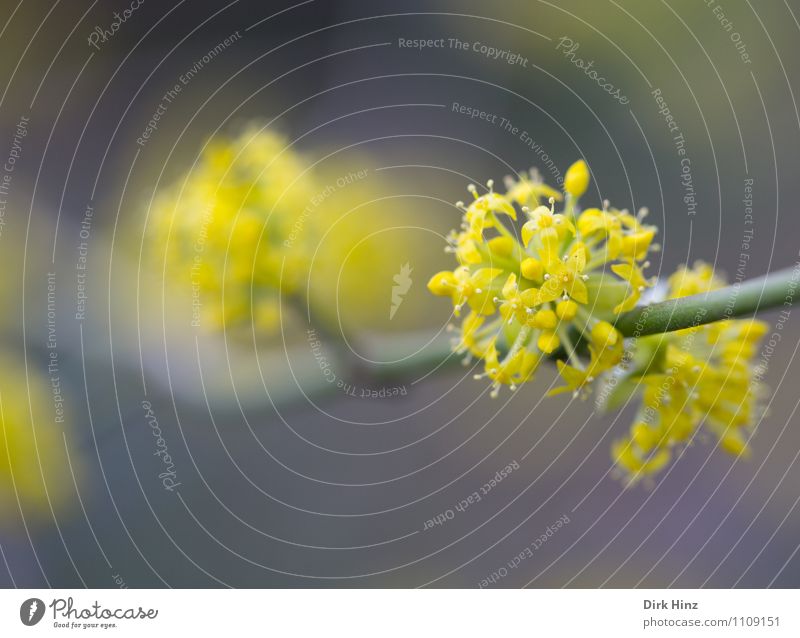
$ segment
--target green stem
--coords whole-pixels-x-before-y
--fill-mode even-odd
[[[615,323],[616,328],[626,337],[644,336],[688,328],[730,318],[751,315],[785,304],[791,304],[800,281],[800,269],[792,267],[706,293],[655,303],[620,314]]]
[[[793,267],[707,293],[648,305],[620,315],[615,325],[627,337],[643,336],[683,329],[733,317],[751,315],[791,302],[800,287],[800,268]],[[368,375],[371,380],[402,377],[431,369],[446,360],[454,364],[460,362],[461,357],[453,354],[449,340],[443,336],[413,356],[388,366],[369,367]],[[400,358],[422,339],[423,335],[380,335],[379,344],[365,343],[380,351],[382,358]],[[550,355],[550,359],[566,359],[570,351],[585,348],[581,332],[577,330],[567,338],[568,346],[560,348]]]

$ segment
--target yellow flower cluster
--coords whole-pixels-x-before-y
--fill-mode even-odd
[[[506,195],[495,193],[491,180],[484,195],[469,185],[474,200],[468,205],[456,204],[463,212],[463,226],[449,235],[448,251],[454,253],[459,264],[453,271],[438,272],[427,283],[432,294],[450,297],[457,319],[465,308],[454,350],[484,360],[485,372],[476,378],[489,377],[495,397],[503,384],[514,388],[532,378],[544,354],[554,358],[564,384],[549,394],[567,391],[585,395],[593,384],[602,384],[605,406],[615,407],[637,395],[641,397],[640,408],[628,437],[614,441],[611,452],[616,465],[631,481],[660,472],[672,458],[673,448],[692,439],[701,425],[716,436],[722,449],[734,455],[744,454],[757,409],[759,389],[750,361],[767,326],[758,320],[728,320],[669,333],[633,339],[627,343],[613,325],[617,314],[634,309],[651,280],[643,274],[657,228],[644,223],[645,209],[634,215],[608,206],[580,210],[576,204],[589,185],[589,168],[580,160],[566,172],[564,196],[544,184],[536,173],[506,180]],[[675,298],[707,292],[726,285],[708,264],[698,263],[692,268],[682,268],[669,278],[669,297]],[[555,201],[565,201],[562,212],[555,212]],[[521,227],[514,224],[521,212],[523,216]]]
[[[612,455],[618,466],[634,481],[662,470],[671,459],[673,447],[689,442],[702,424],[717,438],[722,449],[735,456],[748,453],[747,443],[756,414],[759,388],[749,361],[755,354],[757,344],[768,328],[764,322],[755,319],[722,321],[671,333],[643,338],[637,346],[647,353],[643,369],[633,372],[627,383],[635,383],[643,399],[629,437],[614,441]],[[674,298],[706,292],[723,286],[725,282],[717,276],[709,265],[699,262],[692,268],[682,268],[669,278],[669,297]]]
[[[309,221],[304,213],[315,190],[305,165],[280,135],[252,126],[234,138],[218,137],[209,142],[193,168],[181,179],[158,194],[149,212],[150,228],[158,258],[164,260],[169,280],[182,282],[189,289],[203,320],[214,326],[245,324],[269,331],[277,325],[279,292],[291,295],[301,283],[308,267]]]
[[[564,212],[555,213],[555,202],[564,200],[561,194],[543,183],[536,173],[506,180],[506,195],[494,192],[492,180],[487,183],[487,192],[481,195],[473,184],[468,187],[474,199],[470,204],[456,203],[463,212],[462,228],[450,234],[448,250],[454,253],[459,263],[455,270],[436,273],[427,284],[433,294],[450,297],[457,318],[466,305],[470,311],[462,321],[456,349],[485,360],[485,375],[492,381],[494,397],[502,384],[514,387],[531,379],[543,355],[550,355],[562,348],[565,355],[558,360],[559,372],[567,384],[553,392],[580,391],[600,374],[618,364],[623,355],[623,339],[609,321],[617,313],[633,308],[650,282],[642,273],[656,229],[642,222],[646,209],[636,215],[609,207],[587,209],[574,216],[576,202],[589,186],[589,169],[582,159],[571,166],[564,179],[567,201]],[[574,344],[574,335],[586,335],[589,342],[589,357],[580,356]],[[520,229],[502,220],[518,221],[518,212],[525,217]]]

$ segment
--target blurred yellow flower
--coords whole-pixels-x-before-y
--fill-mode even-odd
[[[193,326],[208,322],[214,327],[254,323],[258,329],[269,331],[277,327],[279,294],[293,294],[303,282],[307,272],[310,248],[313,244],[313,224],[307,209],[315,190],[306,165],[280,135],[252,126],[233,138],[219,137],[209,141],[194,167],[182,178],[158,194],[149,213],[155,256],[164,262],[167,277],[178,282],[192,294]]]
[[[640,339],[640,350],[651,354],[643,358],[627,382],[635,384],[643,399],[629,437],[615,441],[611,456],[632,482],[654,474],[666,467],[675,447],[689,441],[702,424],[717,438],[722,449],[735,456],[748,454],[747,442],[757,415],[757,404],[760,388],[750,361],[755,354],[758,341],[765,334],[767,326],[763,321],[752,319],[722,321],[665,334]],[[722,287],[725,283],[707,263],[699,262],[692,268],[682,267],[669,278],[669,297],[675,298],[704,292]]]
[[[19,513],[25,520],[49,517],[66,504],[74,492],[70,464],[67,460],[63,424],[54,420],[54,400],[61,402],[60,395],[54,398],[46,381],[29,371],[26,379],[24,364],[5,356],[0,359],[0,423],[2,427],[0,434],[0,509],[5,513],[1,519],[9,522]],[[76,458],[71,458],[74,473],[79,474],[80,466]],[[70,449],[70,454],[75,455],[75,449]],[[63,414],[58,419],[64,421]]]

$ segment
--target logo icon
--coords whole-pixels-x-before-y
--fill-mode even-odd
[[[20,619],[24,625],[29,626],[35,625],[43,618],[45,611],[45,604],[41,599],[35,598],[30,598],[22,603],[20,610]]]
[[[408,262],[400,268],[399,274],[394,275],[393,280],[395,284],[392,288],[391,305],[388,319],[392,319],[402,303],[413,282],[410,275],[413,270]]]

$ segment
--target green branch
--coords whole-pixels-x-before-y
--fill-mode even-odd
[[[637,308],[618,317],[615,324],[625,337],[644,336],[683,329],[735,317],[748,316],[792,302],[800,286],[800,268],[792,267],[704,294],[668,300]],[[461,362],[463,357],[453,352],[449,338],[443,333],[423,348],[418,347],[428,336],[427,331],[416,334],[382,334],[362,337],[360,349],[375,354],[373,358],[393,362],[389,364],[365,364],[362,360],[350,361],[346,374],[355,383],[364,384],[393,381],[431,373],[434,369],[449,367]],[[586,344],[582,334],[573,327],[570,336],[572,347],[585,350]],[[567,352],[561,347],[547,357],[553,360],[567,358]],[[346,356],[341,365],[348,365]],[[331,343],[337,343],[331,335]]]
[[[781,270],[734,285],[706,293],[655,303],[621,314],[615,323],[616,328],[626,337],[643,336],[684,329],[734,317],[749,316],[793,301],[800,279],[800,270],[794,267]]]

